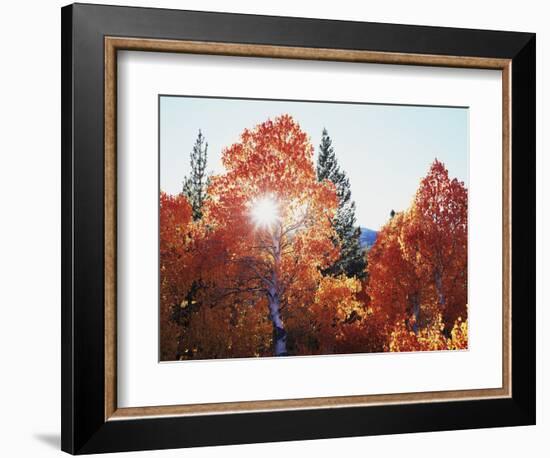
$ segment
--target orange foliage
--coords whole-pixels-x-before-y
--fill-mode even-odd
[[[461,318],[458,318],[451,332],[451,337],[447,339],[443,333],[444,326],[441,315],[438,315],[434,321],[427,327],[422,329],[415,334],[413,331],[409,330],[404,321],[397,322],[390,336],[389,351],[395,352],[412,351],[456,350],[468,349],[468,329],[467,322],[463,322]]]
[[[455,323],[451,332],[451,338],[448,347],[453,350],[468,349],[468,321],[463,321],[460,316]]]
[[[443,326],[440,314],[434,321],[428,326],[421,329],[416,333],[410,330],[403,320],[398,321],[390,335],[389,347],[389,351],[395,352],[406,351],[414,351],[447,350],[447,340],[443,334]]]
[[[408,234],[407,245],[415,247],[425,284],[431,284],[444,320],[445,330],[450,331],[459,316],[466,318],[467,286],[467,191],[463,183],[455,179],[450,179],[447,171],[442,163],[435,159],[428,174],[422,181],[416,195],[413,208],[413,223]]]
[[[383,315],[385,321],[393,323],[398,317],[402,319],[412,314],[415,303],[420,301],[419,295],[421,286],[421,282],[414,262],[415,258],[407,254],[407,250],[403,236],[403,232],[410,222],[409,214],[397,213],[379,232],[376,242],[368,254],[369,277],[368,290],[374,311]]]
[[[175,359],[177,354],[179,337],[181,331],[178,321],[173,319],[190,288],[193,280],[191,263],[193,259],[193,253],[190,253],[192,212],[191,207],[184,196],[170,196],[161,192],[160,197],[159,233],[160,263],[160,343],[162,360]]]
[[[369,254],[369,290],[374,310],[383,315],[387,322],[396,323],[390,335],[389,346],[390,351],[402,351],[447,349],[457,319],[467,319],[467,192],[463,183],[449,179],[448,173],[442,163],[435,160],[426,177],[422,180],[411,207],[404,212],[396,214],[380,232],[377,241]],[[467,338],[456,345],[467,346]]]
[[[320,270],[334,261],[338,252],[332,241],[335,235],[331,223],[337,207],[337,198],[334,185],[328,181],[320,183],[316,180],[313,164],[313,149],[307,137],[289,115],[284,115],[272,121],[267,121],[251,131],[245,130],[241,136],[241,141],[224,150],[221,158],[228,173],[213,177],[208,191],[209,197],[204,210],[203,240],[205,253],[201,276],[218,294],[209,293],[211,297],[230,295],[254,303],[270,316],[275,331],[283,334],[280,340],[281,352],[286,353],[283,340],[285,315],[292,314],[292,309],[310,304],[321,279]],[[260,204],[269,214],[254,217]]]
[[[325,276],[321,272],[338,258],[339,252],[332,223],[338,203],[335,187],[330,181],[317,182],[313,161],[313,149],[307,136],[290,116],[284,115],[243,132],[238,142],[223,150],[222,157],[225,173],[211,177],[201,219],[193,221],[191,207],[184,196],[160,195],[160,279],[161,359],[216,358],[395,351],[457,350],[468,348],[467,301],[467,191],[462,182],[450,179],[444,165],[436,160],[421,183],[410,208],[393,216],[378,234],[377,241],[368,253],[368,271],[365,279]]]
[[[192,314],[188,325],[182,335],[180,346],[180,350],[183,356],[197,359],[214,358],[234,358],[256,356],[269,356],[271,348],[271,327],[266,314],[259,312],[258,308],[239,304],[224,305],[219,304],[213,307],[205,306],[199,308],[196,313]]]
[[[363,304],[357,300],[356,295],[361,290],[361,285],[359,280],[342,275],[336,278],[328,276],[321,279],[311,308],[311,312],[314,318],[313,325],[317,332],[316,336],[319,343],[319,353],[324,354],[328,354],[337,352],[338,344],[345,339],[345,324],[348,320],[365,315],[366,311]]]

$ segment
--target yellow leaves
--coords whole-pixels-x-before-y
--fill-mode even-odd
[[[320,341],[326,344],[330,342],[341,338],[341,328],[344,322],[354,314],[359,318],[366,314],[364,304],[357,300],[357,295],[361,290],[362,286],[359,280],[342,275],[338,277],[323,276],[319,283],[311,309],[312,314],[315,318],[320,334]]]
[[[342,274],[341,276],[335,277],[330,276],[322,277],[317,290],[316,302],[321,302],[326,301],[331,303],[338,300],[342,300],[347,301],[352,299],[356,293],[360,292],[362,287],[360,281],[354,277],[349,278]]]
[[[190,301],[186,299],[185,299],[181,302],[180,306],[182,309],[188,307],[192,305],[196,305],[197,303],[197,301],[196,300],[192,300]]]
[[[456,322],[451,332],[451,338],[449,342],[450,349],[456,350],[467,349],[468,347],[468,325],[467,321],[462,321],[462,317],[459,317]]]
[[[468,348],[468,328],[467,323],[460,318],[457,320],[451,332],[451,338],[446,338],[443,332],[444,326],[441,314],[438,314],[433,322],[426,327],[419,330],[415,334],[403,319],[397,322],[390,334],[389,351],[394,352],[458,350]]]
[[[271,342],[271,326],[265,315],[256,307],[232,304],[228,300],[213,307],[207,306],[201,307],[192,315],[188,326],[182,335],[181,346],[189,350],[183,354],[183,359],[197,359],[243,357],[248,357],[252,355],[264,356],[269,353]],[[259,349],[263,349],[264,353],[260,353]]]

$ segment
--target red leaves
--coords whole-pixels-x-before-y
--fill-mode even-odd
[[[222,162],[227,170],[227,174],[221,184],[226,187],[230,182],[237,186],[246,183],[253,195],[259,195],[267,193],[276,193],[282,200],[301,193],[310,187],[315,180],[315,174],[313,164],[313,148],[307,136],[289,115],[284,115],[273,120],[269,120],[259,125],[253,131],[245,130],[241,136],[241,141],[225,149],[222,154]]]
[[[224,150],[221,158],[228,173],[213,178],[208,192],[211,197],[205,206],[205,219],[208,225],[207,237],[215,241],[225,257],[225,261],[240,266],[240,282],[253,283],[259,294],[269,285],[269,276],[277,273],[281,296],[300,290],[313,287],[318,277],[318,269],[332,260],[336,253],[331,238],[334,233],[329,221],[336,211],[337,199],[334,187],[331,183],[317,183],[313,166],[313,149],[306,135],[289,115],[284,115],[272,121],[268,120],[252,130],[245,130],[241,136],[241,141]],[[277,204],[277,227],[259,227],[251,216],[251,205],[267,198],[271,199]],[[212,255],[212,263],[219,263],[221,253]],[[224,275],[223,282],[226,286],[233,280]],[[212,278],[218,283],[221,279]]]
[[[192,209],[184,196],[169,196],[161,191],[160,198],[159,233],[160,263],[160,301],[161,359],[172,359],[177,351],[178,340],[180,331],[178,324],[171,318],[181,305],[193,282],[192,265],[194,256],[190,249],[192,239],[191,235]]]
[[[355,278],[323,276],[320,272],[339,257],[339,248],[332,242],[337,238],[331,223],[339,203],[334,185],[331,181],[318,182],[314,171],[312,147],[307,136],[290,116],[285,115],[243,131],[240,141],[223,150],[222,159],[226,173],[212,177],[200,219],[193,221],[191,207],[183,196],[160,195],[161,359],[239,357],[272,355],[273,305],[279,310],[278,323],[283,325],[288,336],[288,352],[299,355],[391,351],[415,351],[468,348],[467,310],[467,191],[463,183],[451,178],[442,163],[435,160],[419,187],[410,208],[394,216],[380,231],[376,242],[368,254],[368,277],[362,282]]]
[[[467,318],[467,191],[462,183],[455,179],[451,180],[443,164],[435,159],[426,177],[421,182],[412,205],[407,211],[395,215],[380,232],[376,243],[369,253],[369,290],[374,310],[383,314],[391,322],[396,322],[390,341],[390,350],[404,351],[447,348],[449,337],[457,320]],[[461,345],[467,345],[467,335]]]
[[[418,246],[418,250],[425,265],[425,281],[433,283],[444,322],[446,331],[450,331],[458,317],[466,318],[467,288],[467,226],[468,208],[467,191],[463,183],[455,179],[450,180],[447,171],[441,162],[435,160],[426,178],[422,181],[415,199],[415,210],[417,223],[422,230],[409,237],[410,241]]]

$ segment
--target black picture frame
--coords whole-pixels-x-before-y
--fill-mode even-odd
[[[535,107],[535,34],[525,33],[339,21],[80,4],[62,7],[62,277],[62,450],[75,454],[342,437],[535,424],[536,335],[535,324]],[[511,59],[512,225],[512,396],[508,398],[246,413],[105,420],[104,229],[104,40],[106,36],[130,37],[356,50],[402,53]]]

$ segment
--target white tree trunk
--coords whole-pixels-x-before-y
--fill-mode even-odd
[[[280,300],[276,291],[272,287],[268,295],[270,316],[273,326],[273,346],[274,356],[287,356],[286,341],[286,334],[280,313]]]
[[[280,280],[278,274],[281,259],[280,248],[280,237],[278,231],[274,230],[272,234],[272,245],[274,262],[270,282],[270,286],[267,292],[270,316],[273,326],[273,350],[275,356],[284,356],[288,355],[286,345],[287,336],[281,316],[281,306],[279,293],[281,290]]]

